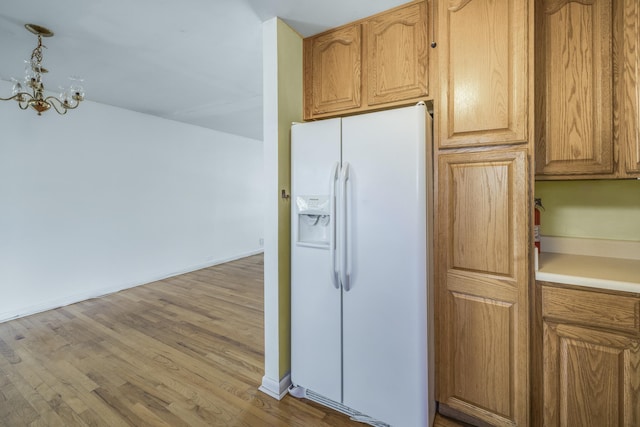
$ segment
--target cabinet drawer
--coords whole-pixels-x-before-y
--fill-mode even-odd
[[[603,328],[636,334],[640,333],[640,299],[636,297],[604,293],[599,291],[587,291],[546,286],[542,286],[542,307],[543,317],[562,320],[578,324]]]

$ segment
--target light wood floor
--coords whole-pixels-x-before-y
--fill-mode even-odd
[[[263,257],[254,256],[120,292],[115,294],[0,324],[0,425],[5,426],[274,426],[363,426],[342,415],[308,401],[287,396],[279,402],[258,391],[263,373]]]

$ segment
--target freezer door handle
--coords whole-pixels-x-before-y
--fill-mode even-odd
[[[340,288],[337,265],[336,230],[336,185],[338,184],[339,176],[339,164],[337,161],[332,167],[330,179],[330,223],[329,240],[331,263],[331,279],[333,284],[336,289]]]
[[[340,276],[343,289],[346,291],[350,291],[350,274],[348,266],[350,261],[348,251],[349,244],[348,239],[348,212],[347,201],[348,197],[347,192],[350,175],[350,167],[349,163],[345,162],[342,167],[341,180],[341,202],[340,207],[341,213],[340,224],[341,222],[340,244],[340,248],[339,252],[341,257],[340,270]]]

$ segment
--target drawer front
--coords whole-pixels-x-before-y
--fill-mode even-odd
[[[640,334],[640,299],[634,296],[628,296],[605,293],[598,291],[587,291],[548,286],[542,286],[542,317],[571,322],[578,324],[620,331],[637,335]]]

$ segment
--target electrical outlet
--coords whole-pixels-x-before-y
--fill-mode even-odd
[[[259,246],[262,247],[264,246],[264,238],[259,238]]]

